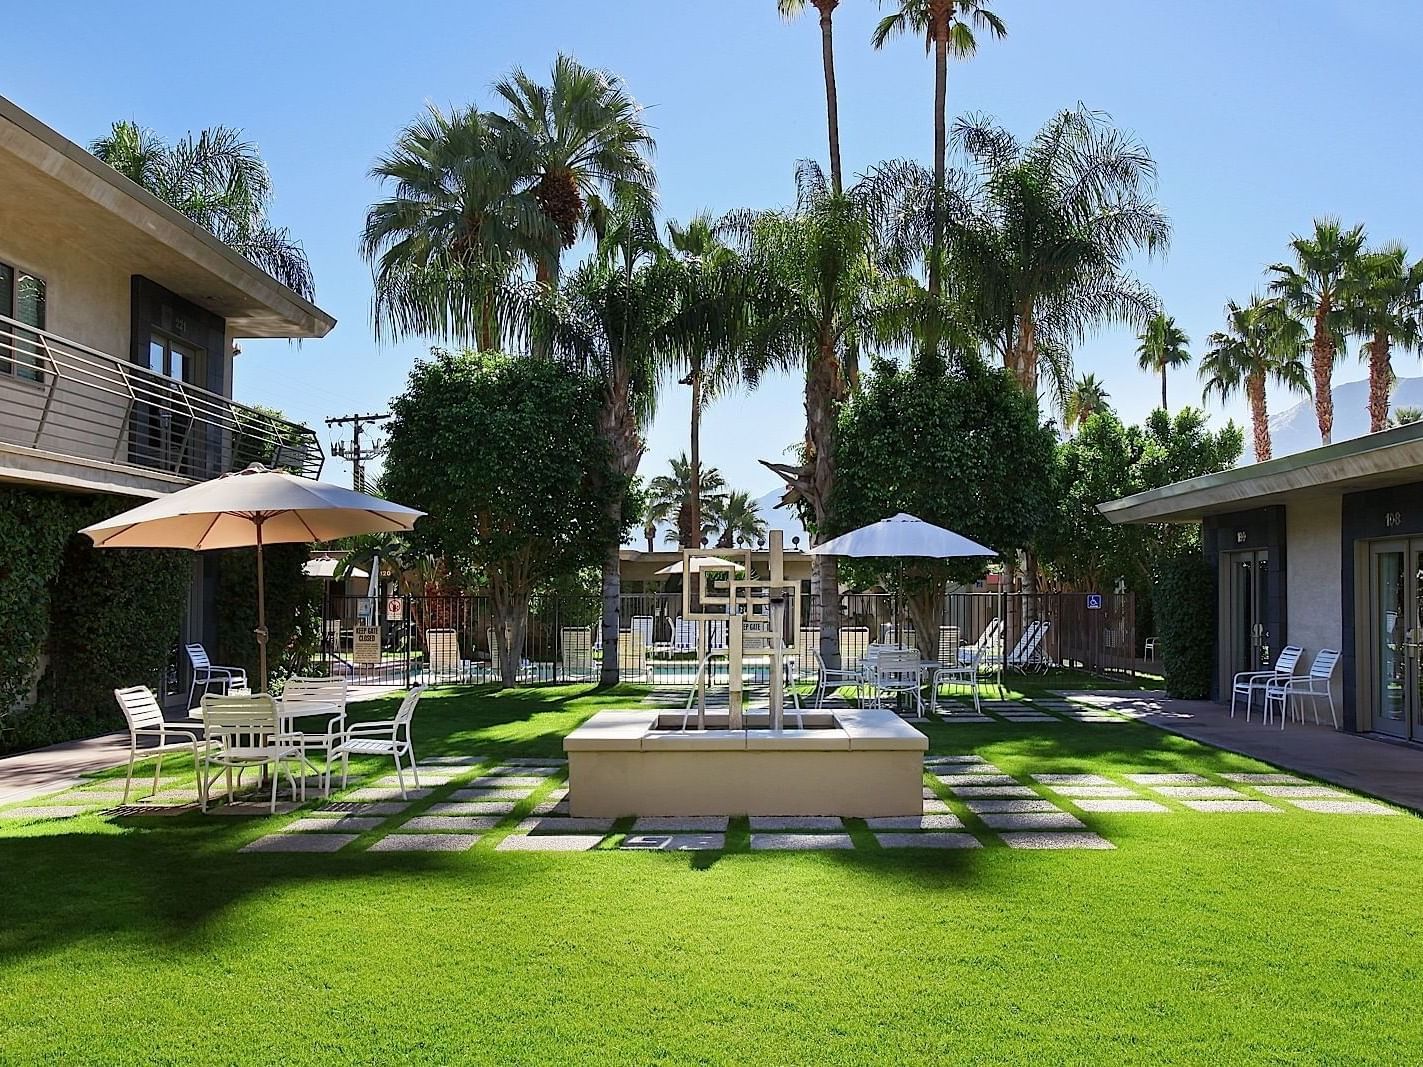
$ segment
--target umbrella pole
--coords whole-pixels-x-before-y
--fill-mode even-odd
[[[264,519],[260,517],[254,520],[256,531],[257,599],[257,617],[258,623],[255,634],[259,650],[259,669],[258,690],[259,694],[265,694],[268,689],[267,654],[267,643],[268,633],[265,620],[265,597],[262,530]]]

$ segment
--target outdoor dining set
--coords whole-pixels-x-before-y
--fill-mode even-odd
[[[347,718],[348,687],[345,680],[333,677],[288,677],[279,696],[250,692],[244,669],[211,665],[201,644],[187,647],[195,678],[189,697],[200,695],[185,724],[166,721],[155,693],[143,685],[113,691],[129,728],[129,760],[123,800],[127,804],[138,756],[150,750],[138,748],[140,739],[155,739],[154,791],[158,789],[164,752],[176,747],[190,749],[197,773],[197,797],[202,810],[207,812],[214,785],[222,780],[226,799],[231,803],[246,771],[256,771],[269,789],[269,810],[275,812],[278,787],[285,781],[293,800],[305,799],[309,775],[319,778],[325,797],[330,795],[333,774],[339,761],[342,789],[348,780],[350,757],[390,757],[394,762],[400,796],[406,797],[406,772],[415,788],[419,786],[411,729],[414,711],[426,688],[418,685],[407,694],[392,719],[351,723]]]

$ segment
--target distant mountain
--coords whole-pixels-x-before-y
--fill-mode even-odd
[[[1273,451],[1276,457],[1296,453],[1320,446],[1320,441],[1313,400],[1306,399],[1269,419]],[[1341,383],[1333,389],[1334,421],[1332,439],[1336,442],[1364,436],[1369,432],[1368,403],[1368,381]],[[1392,411],[1400,406],[1423,408],[1423,378],[1400,378],[1396,382],[1392,397]],[[1244,430],[1246,445],[1245,463],[1254,459],[1248,420]]]

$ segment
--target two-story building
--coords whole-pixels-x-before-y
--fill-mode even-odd
[[[334,327],[334,319],[175,210],[5,98],[0,97],[0,483],[56,492],[107,493],[149,499],[257,461],[285,465],[315,478],[325,457],[314,433],[234,400],[234,343],[243,338],[318,338]],[[211,639],[211,589],[198,556],[184,633],[189,640]]]

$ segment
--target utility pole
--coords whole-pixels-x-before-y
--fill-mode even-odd
[[[383,422],[391,417],[388,413],[380,414],[357,414],[325,419],[327,427],[352,425],[352,436],[350,441],[341,440],[333,441],[331,450],[333,455],[350,462],[353,468],[353,488],[359,492],[365,492],[364,462],[384,454],[386,447],[383,441],[378,440],[369,446],[362,446],[362,428],[368,424]]]

